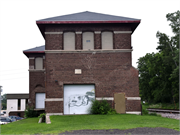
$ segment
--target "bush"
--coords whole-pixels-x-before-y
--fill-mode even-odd
[[[116,114],[116,111],[110,107],[109,102],[108,104],[107,100],[103,100],[99,101],[98,100],[94,100],[92,101],[91,114]]]
[[[37,113],[34,109],[34,107],[30,107],[28,105],[25,111],[25,116],[24,117],[26,118],[37,117]]]
[[[148,110],[145,109],[147,108],[142,107],[142,115],[148,115]]]
[[[44,113],[43,113],[39,115],[38,118],[42,118],[42,122],[45,122],[46,118],[46,114]]]
[[[113,114],[117,114],[116,110],[111,108],[108,112],[107,114],[111,114],[109,115]]]

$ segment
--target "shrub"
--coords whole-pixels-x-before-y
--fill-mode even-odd
[[[109,102],[108,104],[107,100],[103,100],[99,101],[98,100],[94,100],[92,101],[91,114],[116,114],[116,111],[110,107]]]
[[[113,114],[117,114],[116,110],[111,108],[108,112],[107,114],[111,114],[109,115]]]
[[[25,118],[37,117],[37,113],[34,109],[34,107],[30,107],[28,105],[25,111]]]
[[[45,122],[46,118],[46,114],[44,113],[43,113],[39,115],[38,118],[42,118],[42,122]]]
[[[142,107],[142,115],[148,115],[148,110],[145,109],[147,108]]]

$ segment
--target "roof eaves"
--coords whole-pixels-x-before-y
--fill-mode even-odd
[[[23,51],[24,55],[26,53],[45,53],[45,51]]]
[[[140,23],[141,20],[134,20],[132,21],[36,21],[36,24],[80,24],[95,23]]]

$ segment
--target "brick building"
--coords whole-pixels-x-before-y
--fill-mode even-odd
[[[116,109],[121,108],[121,113],[130,113],[139,114],[141,111],[141,100],[139,96],[139,91],[138,70],[132,67],[132,55],[131,36],[136,28],[139,24],[141,20],[131,18],[88,12],[79,13],[55,17],[45,19],[36,21],[36,23],[45,40],[45,46],[36,47],[31,49],[25,50],[23,52],[29,59],[29,104],[40,110],[44,109],[47,114],[52,115],[75,114],[85,114],[89,113],[89,108],[93,99],[102,100],[102,98],[108,100],[112,107]]]

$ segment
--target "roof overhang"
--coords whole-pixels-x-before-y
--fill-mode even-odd
[[[45,54],[45,51],[23,51],[24,54],[28,57],[32,54],[37,54],[35,55],[41,54]]]
[[[46,25],[59,24],[129,24],[131,27],[132,33],[133,33],[137,26],[140,24],[141,20],[134,20],[132,21],[36,21],[36,23],[44,38],[45,40],[45,27]]]
[[[6,98],[9,99],[28,99],[29,98],[29,94],[21,93],[23,94],[19,93],[17,94],[6,94]]]
[[[140,20],[135,20],[137,21],[36,21],[36,24],[82,24],[93,23],[91,24],[96,23],[140,23]]]

